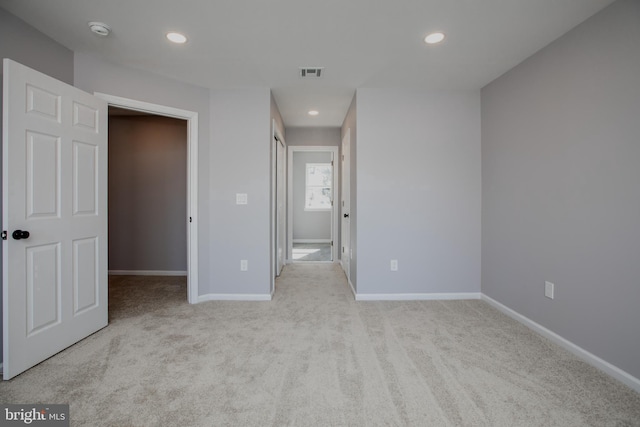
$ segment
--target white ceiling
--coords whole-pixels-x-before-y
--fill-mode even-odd
[[[250,0],[0,0],[0,6],[29,23],[71,50],[98,54],[111,61],[210,88],[253,86],[271,87],[286,126],[340,126],[356,89],[364,87],[394,87],[433,89],[479,89],[612,2],[612,0]],[[324,78],[317,80],[302,80],[298,75],[299,66],[324,66]],[[103,21],[112,27],[112,34],[104,39],[90,32],[88,21]],[[170,30],[182,31],[190,40],[183,46],[169,44],[163,35]],[[428,46],[423,41],[424,35],[435,30],[445,31],[447,38],[439,46]],[[306,113],[310,109],[319,109],[320,115],[310,118]]]

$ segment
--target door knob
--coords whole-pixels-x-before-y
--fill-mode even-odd
[[[30,234],[28,231],[19,230],[15,230],[12,234],[12,237],[16,240],[26,239],[29,238]]]
[[[349,214],[347,213],[346,212],[343,216],[345,217],[343,218],[349,218]]]

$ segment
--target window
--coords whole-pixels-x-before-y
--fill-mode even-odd
[[[332,206],[332,167],[331,163],[306,163],[305,196],[305,211],[314,211],[331,210]]]

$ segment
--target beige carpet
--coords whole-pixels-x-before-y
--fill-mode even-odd
[[[70,403],[73,426],[524,426],[640,426],[640,395],[591,367],[481,301],[377,302],[355,302],[339,267],[332,265],[287,265],[272,302],[210,302],[188,306],[184,278],[112,278],[110,293],[110,326],[12,380],[0,384],[0,400],[4,403]]]

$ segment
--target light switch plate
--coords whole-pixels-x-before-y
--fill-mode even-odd
[[[555,287],[554,283],[547,281],[545,281],[545,295],[547,298],[554,299],[554,293]]]
[[[248,204],[248,195],[245,193],[237,193],[236,196],[236,204],[239,205],[244,205]]]

